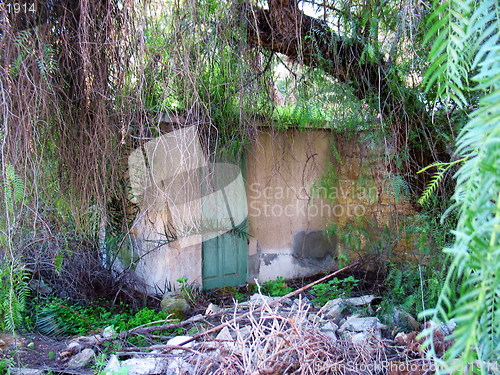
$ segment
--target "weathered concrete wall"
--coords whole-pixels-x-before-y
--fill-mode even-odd
[[[178,288],[177,280],[186,277],[190,283],[201,285],[202,278],[201,273],[202,268],[201,261],[201,235],[195,235],[178,239],[166,244],[165,228],[172,225],[172,221],[167,209],[161,210],[150,210],[139,214],[134,225],[133,248],[128,250],[134,251],[135,274],[144,284],[148,293],[158,295],[170,290]]]
[[[374,220],[382,226],[387,225],[398,215],[404,216],[413,212],[411,205],[403,200],[397,201],[391,190],[392,183],[388,177],[388,165],[385,161],[386,149],[369,142],[360,141],[361,136],[347,140],[340,136],[335,136],[328,130],[309,130],[304,131],[294,130],[274,132],[263,130],[247,156],[247,197],[249,208],[249,232],[252,236],[249,241],[249,279],[256,277],[261,281],[274,279],[278,276],[297,277],[335,268],[338,249],[336,238],[329,239],[322,233],[326,225],[333,222],[342,225],[352,222],[359,216]],[[329,180],[330,189],[324,188],[319,183],[321,178]]]
[[[290,130],[277,133],[263,126],[257,138],[246,155],[246,198],[243,187],[241,197],[227,185],[226,192],[234,198],[230,209],[232,217],[239,223],[245,218],[248,208],[249,239],[248,280],[266,281],[281,276],[288,278],[304,276],[336,268],[340,247],[336,238],[327,238],[323,232],[326,226],[333,223],[343,226],[361,217],[373,220],[380,227],[393,225],[397,219],[413,213],[411,205],[403,199],[398,200],[393,191],[386,158],[391,152],[390,147],[363,140],[363,136],[348,138],[334,134],[327,130]],[[135,222],[132,254],[121,254],[125,264],[135,259],[135,274],[148,285],[150,293],[158,293],[177,286],[176,280],[185,276],[190,283],[202,284],[202,242],[206,234],[181,235],[176,241],[166,244],[165,229],[174,231],[188,223],[194,228],[201,219],[210,219],[219,209],[201,208],[200,196],[212,196],[196,183],[200,170],[205,164],[196,134],[187,133],[187,141],[176,139],[174,134],[162,137],[163,141],[149,143],[144,151],[131,156],[132,163],[140,172],[131,183],[142,209]],[[195,170],[195,175],[185,174]]]
[[[148,142],[129,156],[129,167],[131,190],[131,200],[140,206],[140,211],[135,220],[132,230],[132,248],[123,249],[119,256],[122,266],[132,266],[138,279],[144,283],[149,293],[158,294],[177,287],[177,279],[184,277],[194,284],[201,284],[201,249],[202,237],[199,230],[202,212],[200,180],[203,176],[199,171],[207,165],[198,138],[196,127],[193,126],[171,132]]]

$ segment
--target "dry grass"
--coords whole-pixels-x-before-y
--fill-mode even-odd
[[[254,375],[302,374],[318,375],[325,374],[375,374],[388,373],[392,363],[423,363],[425,360],[413,358],[390,341],[378,340],[374,336],[362,343],[353,344],[350,340],[344,339],[335,340],[319,331],[317,324],[312,318],[307,304],[299,304],[296,308],[286,312],[278,307],[272,308],[263,300],[264,308],[254,314],[250,314],[247,320],[236,322],[236,313],[229,321],[228,331],[234,339],[221,333],[217,339],[203,342],[197,347],[204,355],[190,355],[190,362],[196,365],[194,374],[235,375],[247,374]]]

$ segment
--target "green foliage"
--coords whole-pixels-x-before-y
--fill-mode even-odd
[[[403,177],[399,175],[390,175],[390,180],[389,180],[392,184],[392,186],[386,186],[386,188],[392,188],[394,198],[396,203],[400,203],[402,199],[410,200],[411,198],[410,189],[408,185],[407,181],[405,181]]]
[[[19,218],[19,208],[23,202],[25,193],[25,183],[23,178],[16,173],[12,164],[5,164],[2,169],[2,178],[0,181],[0,187],[2,192],[3,214],[0,218],[0,248],[4,249],[4,256],[0,260],[0,330],[5,329],[12,331],[22,322],[22,313],[25,307],[27,296],[29,292],[28,283],[28,275],[21,262],[20,257],[15,248],[13,241],[18,224]]]
[[[231,3],[211,0],[202,0],[191,4],[172,4],[165,8],[160,15],[149,17],[145,32],[147,52],[144,72],[145,80],[144,85],[140,90],[146,110],[153,115],[159,112],[174,113],[187,113],[191,123],[200,125],[200,129],[208,131],[210,152],[221,152],[231,155],[240,155],[242,150],[248,143],[247,127],[251,124],[250,118],[258,113],[269,112],[271,107],[265,87],[265,82],[270,73],[268,69],[272,55],[265,53],[266,69],[259,66],[252,67],[261,57],[246,48],[246,42],[242,36],[246,27],[236,9]],[[130,77],[130,91],[135,89],[136,77]]]
[[[5,329],[11,331],[22,324],[23,320],[23,313],[26,305],[26,301],[30,291],[28,285],[28,276],[25,270],[16,263],[12,264],[4,264],[0,265],[0,279],[1,283],[0,288],[0,331]]]
[[[497,74],[495,64],[497,52],[494,47],[498,42],[498,4],[491,0],[476,2],[457,0],[436,2],[434,11],[427,21],[430,26],[424,42],[432,41],[432,46],[428,58],[431,63],[424,76],[424,82],[427,91],[437,87],[435,97],[449,100],[461,107],[468,106],[470,99],[468,93],[472,91],[471,79],[479,84],[476,88],[486,93],[491,88]],[[471,75],[475,73],[481,71],[473,79]],[[472,100],[477,101],[477,95],[473,95]]]
[[[287,286],[286,280],[282,277],[276,277],[278,279],[269,281],[262,283],[262,294],[269,295],[269,296],[278,297],[283,296],[289,293],[293,290],[292,288]]]
[[[311,293],[315,298],[311,301],[318,306],[322,306],[327,303],[327,302],[336,298],[347,298],[352,296],[355,289],[357,288],[359,281],[352,276],[343,279],[339,279],[336,277],[326,283],[322,283],[312,286]]]
[[[498,47],[500,35],[500,6],[497,1],[489,0],[474,2],[454,0],[436,4],[432,19],[435,24],[429,31],[427,39],[434,41],[428,60],[440,59],[440,63],[432,62],[426,74],[428,90],[434,83],[438,84],[437,96],[464,108],[468,104],[477,105],[469,116],[469,120],[460,133],[456,142],[456,154],[461,158],[467,158],[456,173],[456,190],[453,198],[455,202],[451,209],[457,210],[459,217],[453,245],[444,250],[453,258],[436,307],[423,314],[437,320],[455,319],[457,326],[452,335],[454,342],[442,361],[436,358],[431,329],[425,331],[429,353],[445,371],[459,372],[472,362],[477,360],[482,362],[495,361],[500,357],[500,279],[498,271],[500,264],[500,180],[498,172],[500,161],[500,56]],[[468,91],[474,99],[470,104],[467,96]]]
[[[6,359],[0,359],[0,375],[9,375],[10,373],[9,368],[13,365],[13,361],[14,360],[5,358]]]
[[[179,279],[176,281],[180,284],[180,288],[181,293],[184,298],[185,299],[192,304],[196,304],[196,299],[199,294],[199,292],[198,288],[188,284],[188,278],[184,277]]]
[[[102,352],[98,354],[97,355],[92,365],[92,369],[95,374],[100,374],[102,371],[106,366],[108,361],[108,357],[107,353]]]
[[[239,303],[243,302],[248,299],[248,295],[245,293],[241,293],[243,292],[236,291],[234,295],[234,299]]]
[[[381,315],[391,314],[394,306],[414,315],[435,304],[440,293],[445,271],[449,263],[444,255],[435,251],[450,243],[451,237],[450,231],[455,222],[454,216],[450,215],[447,222],[440,222],[438,213],[436,213],[438,204],[434,202],[432,210],[423,210],[420,214],[395,222],[392,227],[387,226],[381,228],[371,221],[361,218],[345,226],[331,225],[327,228],[327,233],[331,236],[336,236],[342,247],[338,261],[340,266],[349,262],[351,258],[366,260],[372,265],[376,265],[377,269],[387,271],[387,276],[384,282],[386,297],[382,305]],[[405,254],[398,250],[402,245],[405,249]]]
[[[285,99],[285,105],[279,105],[274,108],[272,115],[275,127],[280,130],[285,130],[291,127],[302,129],[311,128],[325,128],[345,132],[356,132],[373,128],[373,119],[376,115],[375,111],[368,111],[361,101],[355,97],[350,87],[339,83],[327,75],[320,69],[297,69],[296,75],[282,76],[276,79],[276,84],[281,94]]]
[[[14,40],[14,44],[18,47],[18,57],[12,62],[11,73],[15,78],[19,73],[21,67],[29,58],[33,58],[39,70],[40,74],[46,83],[49,84],[49,78],[57,69],[57,61],[55,57],[56,53],[52,45],[47,43],[37,42],[35,38],[30,30],[20,30]]]
[[[443,179],[449,169],[458,164],[466,161],[470,157],[469,156],[450,162],[436,162],[424,168],[416,173],[421,173],[431,168],[437,167],[437,170],[431,179],[418,201],[418,203],[422,205],[426,203],[434,192],[435,192],[439,184]]]
[[[39,332],[45,335],[52,336],[85,335],[90,331],[103,328],[109,326],[113,326],[118,333],[141,325],[160,321],[160,325],[168,316],[166,312],[158,311],[146,307],[134,312],[123,306],[119,311],[114,311],[94,303],[88,305],[84,305],[57,298],[46,301],[42,300],[38,301],[34,314],[35,327]]]
[[[122,366],[117,370],[107,370],[99,373],[99,375],[128,375],[132,369],[131,366]]]
[[[4,196],[4,203],[9,214],[13,216],[15,205],[23,201],[25,193],[25,183],[23,178],[16,173],[13,165],[8,163],[5,167],[5,173],[4,177],[0,183],[0,187],[2,188]]]
[[[445,267],[440,267],[439,262],[434,262],[430,265],[423,265],[406,262],[407,263],[397,265],[392,263],[388,264],[388,274],[384,282],[384,286],[387,291],[382,302],[380,314],[385,321],[391,321],[393,312],[395,307],[409,313],[413,316],[415,316],[429,306],[434,306],[441,290],[441,284],[444,277]]]
[[[364,258],[368,257],[378,264],[382,265],[387,259],[391,257],[398,243],[404,236],[404,232],[394,230],[396,224],[380,227],[375,221],[359,215],[354,221],[342,226],[336,223],[332,223],[325,228],[325,232],[329,238],[337,238],[339,245],[339,256],[344,258],[337,260],[349,262],[350,258]]]
[[[88,332],[93,329],[99,328],[99,324],[105,320],[103,317],[106,313],[105,309],[98,306],[84,306],[76,304],[70,304],[68,301],[56,298],[46,302],[44,305],[38,307],[34,317],[35,325],[35,329],[45,335],[52,336],[77,335],[84,335]]]
[[[339,176],[337,168],[330,164],[328,164],[325,169],[325,173],[318,179],[314,183],[312,190],[312,194],[313,198],[327,199],[333,204],[338,197],[338,190]]]

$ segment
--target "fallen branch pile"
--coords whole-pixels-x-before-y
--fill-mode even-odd
[[[166,324],[158,326],[141,326],[106,339],[78,341],[84,347],[101,347],[106,341],[115,340],[125,343],[132,336],[136,335],[149,339],[158,338],[160,333],[171,329],[203,326],[201,333],[177,342],[171,345],[156,344],[146,347],[127,346],[115,354],[117,358],[126,361],[131,358],[140,358],[158,361],[177,368],[179,374],[250,375],[307,374],[315,375],[328,374],[404,374],[421,375],[432,369],[432,362],[426,360],[415,339],[404,343],[384,339],[376,329],[368,332],[362,342],[343,335],[328,335],[321,327],[328,323],[321,310],[314,309],[311,304],[303,302],[301,296],[293,301],[291,299],[307,289],[357,265],[355,263],[276,300],[261,295],[258,300],[235,305],[233,309],[225,309],[214,314],[194,317],[183,322]],[[407,339],[415,337],[408,334]],[[73,346],[77,351],[82,349]]]

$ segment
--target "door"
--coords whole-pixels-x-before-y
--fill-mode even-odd
[[[223,222],[225,226],[224,230],[220,231],[214,236],[209,236],[202,242],[202,280],[204,289],[209,289],[240,285],[246,283],[247,279],[248,248],[247,233],[247,203],[242,170],[236,164],[215,163],[210,180],[210,191],[203,194],[212,197],[206,205],[202,204],[202,218],[210,223]]]
[[[247,279],[248,246],[246,236],[230,231],[202,243],[202,264],[203,288],[208,289],[219,288],[227,286],[236,286],[246,283]]]

